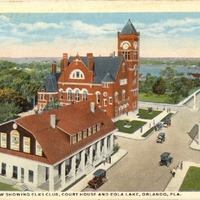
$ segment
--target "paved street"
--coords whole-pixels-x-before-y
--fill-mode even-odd
[[[200,119],[200,115],[199,111],[193,111],[191,108],[194,102],[191,102],[189,106],[181,106],[178,108],[178,112],[172,119],[172,126],[168,128],[163,128],[162,131],[166,133],[166,141],[162,144],[156,144],[156,138],[159,132],[154,132],[150,137],[145,140],[136,140],[119,137],[116,141],[122,149],[126,149],[128,152],[128,154],[112,167],[107,172],[108,181],[99,188],[98,191],[164,191],[171,178],[170,169],[177,166],[181,161],[189,161],[197,163],[200,163],[200,151],[193,150],[189,147],[192,140],[188,134],[192,128],[195,124],[199,124]],[[170,167],[163,166],[159,166],[158,163],[160,159],[160,154],[166,151],[172,153],[174,160]],[[92,189],[88,188],[84,191],[92,191]]]

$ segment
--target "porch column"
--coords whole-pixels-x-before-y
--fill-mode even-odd
[[[54,191],[54,170],[53,166],[50,166],[49,169],[49,191]]]
[[[64,186],[65,184],[65,169],[66,163],[64,160],[63,163],[61,165],[61,185]]]
[[[81,161],[80,166],[83,172],[84,175],[85,173],[85,148],[81,153]]]
[[[114,152],[113,151],[113,146],[114,140],[114,136],[115,135],[111,134],[110,139],[110,153]]]
[[[97,149],[96,153],[97,155],[97,159],[101,158],[100,157],[100,153],[101,149],[100,148],[100,143],[102,142],[98,141],[97,144]]]
[[[13,174],[13,166],[9,164],[6,164],[6,174],[7,178],[12,178]]]
[[[36,188],[37,188],[38,184],[38,167],[39,169],[38,164],[33,171],[33,177],[34,175],[33,179],[33,183]]]
[[[71,170],[71,174],[75,182],[76,178],[75,180],[76,176],[75,178],[76,170],[76,155],[73,156],[71,162],[72,160],[71,166],[72,164]]]
[[[108,137],[104,138],[104,155],[106,158],[107,154],[107,138]]]
[[[93,146],[92,144],[89,148],[89,164],[92,165],[93,161]]]

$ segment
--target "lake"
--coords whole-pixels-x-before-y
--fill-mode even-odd
[[[161,70],[165,69],[167,65],[163,64],[164,65],[149,65],[141,64],[139,70],[139,74],[143,74],[143,76],[146,76],[147,73],[149,73],[153,76],[158,76],[156,77],[160,76],[160,70]],[[177,66],[175,67],[174,67],[177,71],[179,73],[183,72],[186,76],[188,73],[188,72],[195,73],[200,73],[200,68],[198,67],[193,66],[189,67],[181,66]]]

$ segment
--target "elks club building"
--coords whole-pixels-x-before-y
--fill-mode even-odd
[[[63,53],[63,58],[60,65],[60,73],[56,72],[56,64],[52,63],[52,73],[47,75],[43,84],[38,91],[38,110],[42,110],[46,104],[56,98],[62,105],[68,105],[73,102],[86,101],[92,102],[106,112],[109,117],[113,119],[129,111],[134,111],[138,109],[138,82],[139,76],[138,72],[139,64],[139,32],[137,32],[130,20],[129,20],[121,32],[118,32],[118,50],[117,48],[118,55],[113,54],[107,57],[100,56],[95,58],[92,53],[89,53],[85,56],[76,55],[75,57],[68,57],[68,53]]]
[[[108,157],[113,153],[114,137],[114,133],[117,129],[112,121],[100,108],[95,106],[93,102],[83,101],[67,106],[63,106],[59,108],[43,112],[40,114],[34,114],[10,121],[0,125],[0,177],[1,181],[12,185],[19,184],[22,190],[39,191],[61,191],[68,187],[77,180],[88,174],[95,169],[98,165],[102,163],[103,157]]]

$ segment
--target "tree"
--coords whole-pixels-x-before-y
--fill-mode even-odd
[[[49,103],[45,106],[44,111],[50,110],[61,107],[61,104],[56,100],[58,99],[54,99],[50,102],[47,102]]]
[[[21,112],[20,111],[20,108],[15,105],[14,103],[10,103],[6,102],[7,103],[0,103],[0,123],[3,123],[12,119],[18,118],[17,117],[17,113]]]
[[[166,89],[165,88],[165,82],[163,78],[161,77],[159,78],[158,78],[156,82],[154,84],[152,88],[153,89],[153,93],[155,93],[159,95],[164,94]]]

